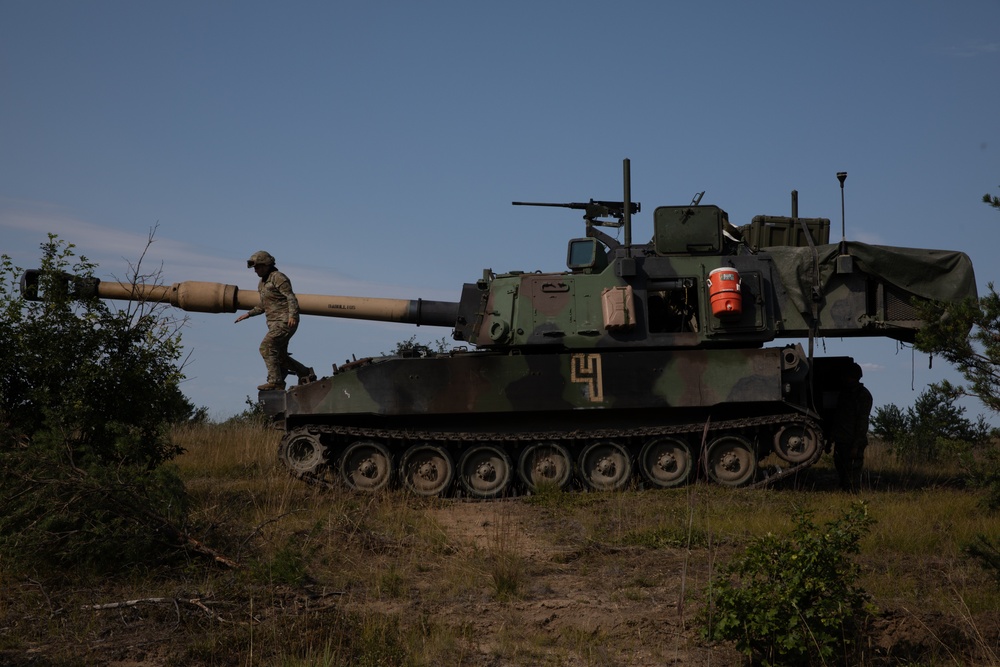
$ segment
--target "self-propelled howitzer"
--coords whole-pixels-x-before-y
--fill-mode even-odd
[[[488,498],[549,486],[616,490],[632,483],[671,488],[701,477],[729,486],[765,484],[795,473],[820,459],[851,357],[813,357],[816,337],[887,337],[910,343],[921,326],[916,301],[956,301],[977,295],[969,257],[960,252],[875,246],[854,242],[829,243],[829,219],[798,217],[794,193],[791,217],[758,216],[745,226],[733,226],[722,209],[695,201],[685,206],[660,206],[653,211],[651,239],[631,243],[631,215],[642,209],[631,201],[626,160],[624,200],[554,205],[585,211],[586,235],[569,241],[566,272],[492,272],[464,286],[457,303],[299,295],[302,313],[450,327],[460,347],[440,354],[425,349],[354,361],[311,383],[259,394],[265,411],[284,432],[278,456],[295,476],[311,482],[370,492],[398,485],[420,495],[460,494]],[[183,283],[155,289],[104,282],[76,288],[105,298],[156,300],[196,312],[233,312],[257,305],[257,292],[213,283]],[[597,228],[622,227],[624,243]],[[784,346],[766,346],[778,339],[800,339]],[[28,294],[38,275],[25,279]]]

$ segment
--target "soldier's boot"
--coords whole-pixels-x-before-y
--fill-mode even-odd
[[[257,387],[258,391],[284,390],[286,385],[282,380],[278,382],[268,382]]]
[[[304,385],[316,381],[317,377],[312,367],[308,367],[303,373],[298,376],[298,385]]]

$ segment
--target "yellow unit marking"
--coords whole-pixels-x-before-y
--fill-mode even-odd
[[[585,354],[581,353],[571,355],[571,382],[587,385],[587,393],[591,402],[603,402],[603,385],[601,356],[597,354]]]

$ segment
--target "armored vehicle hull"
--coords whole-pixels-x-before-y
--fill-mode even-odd
[[[282,462],[300,479],[319,484],[343,484],[356,490],[375,490],[398,485],[420,495],[460,494],[484,498],[535,490],[542,485],[566,488],[575,483],[592,490],[615,490],[634,482],[657,488],[684,485],[700,475],[720,484],[736,486],[776,480],[815,462],[822,452],[822,415],[807,407],[813,385],[834,400],[840,370],[853,360],[827,357],[825,386],[808,384],[809,364],[800,345],[762,349],[598,351],[513,354],[480,351],[364,359],[330,377],[286,391],[261,393],[266,411],[282,418],[286,434],[279,449]],[[757,463],[773,454],[776,464],[760,470]]]

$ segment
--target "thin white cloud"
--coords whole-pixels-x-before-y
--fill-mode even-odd
[[[852,235],[848,233],[848,241],[854,240],[871,245],[882,245],[884,242],[879,235],[866,230],[855,230],[856,233]]]
[[[954,57],[958,57],[967,58],[1000,53],[1000,42],[989,42],[982,40],[970,40],[965,43],[948,47],[944,50],[947,55]]]
[[[168,283],[195,280],[234,284],[244,289],[256,288],[257,279],[244,265],[245,258],[211,253],[198,245],[166,237],[162,228],[147,228],[141,233],[88,222],[73,217],[44,204],[21,202],[19,208],[35,210],[4,209],[3,205],[12,201],[0,201],[0,229],[12,230],[19,238],[13,242],[7,233],[1,251],[11,255],[28,269],[27,264],[38,259],[38,244],[46,241],[49,232],[75,245],[75,252],[98,264],[98,276],[104,279],[127,281],[132,266],[142,255],[152,230],[154,239],[143,260],[142,273],[162,270],[162,281]],[[396,298],[419,298],[437,300],[457,300],[461,286],[457,285],[454,291],[426,290],[422,292],[418,286],[409,285],[403,286],[353,279],[331,270],[283,263],[279,267],[291,276],[297,293]]]

